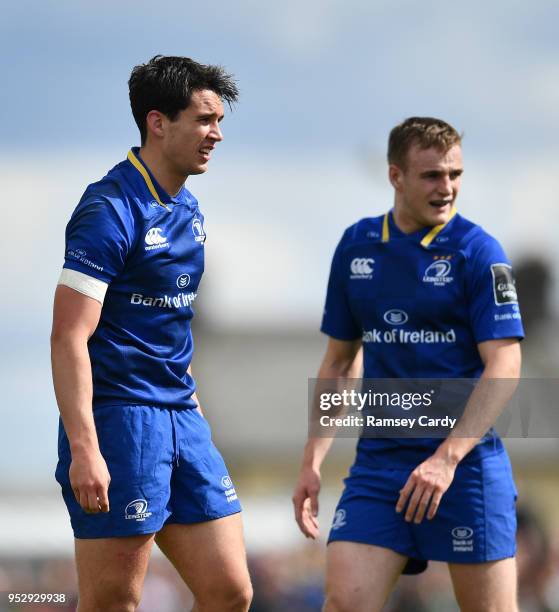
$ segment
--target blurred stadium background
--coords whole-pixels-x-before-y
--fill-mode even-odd
[[[208,175],[189,179],[188,187],[199,197],[206,217],[207,271],[197,304],[195,373],[202,403],[244,503],[247,544],[255,587],[254,612],[320,610],[325,542],[307,543],[294,526],[290,499],[306,434],[307,378],[314,376],[326,342],[318,331],[331,254],[344,228],[362,216],[380,214],[392,205],[384,161],[386,137],[393,124],[414,113],[441,116],[464,132],[465,174],[459,209],[499,238],[515,263],[527,335],[524,347],[524,376],[554,378],[559,370],[558,194],[559,109],[559,6],[551,0],[536,3],[473,1],[464,6],[425,2],[289,0],[276,6],[248,1],[208,5],[163,0],[154,7],[146,2],[46,3],[32,1],[4,7],[0,30],[2,85],[0,92],[0,183],[3,197],[1,335],[2,426],[0,432],[0,609],[6,609],[6,592],[62,592],[75,598],[71,529],[53,475],[56,459],[57,410],[50,382],[49,341],[52,296],[62,261],[65,224],[84,187],[122,159],[138,138],[127,103],[127,80],[132,66],[158,53],[189,55],[201,61],[223,64],[239,78],[241,102],[223,124],[226,140],[217,150]],[[522,609],[528,612],[559,610],[559,445],[556,438],[508,440],[520,496],[519,558]],[[434,563],[421,578],[403,578],[387,610],[423,612],[455,610],[445,567]],[[170,612],[188,609],[189,595],[161,555],[153,554],[141,611]],[[325,465],[320,517],[324,538],[356,442],[339,439]]]

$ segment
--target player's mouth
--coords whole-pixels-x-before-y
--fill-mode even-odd
[[[211,157],[211,153],[214,148],[213,146],[206,146],[208,147],[203,147],[198,151],[199,153],[207,163]]]
[[[447,205],[452,205],[453,201],[452,199],[442,200],[443,199],[439,200],[432,200],[428,203],[434,207],[440,209],[444,208]]]

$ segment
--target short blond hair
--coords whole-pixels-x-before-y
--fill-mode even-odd
[[[448,151],[452,146],[461,144],[462,136],[449,124],[440,119],[429,117],[410,117],[392,129],[389,136],[387,157],[388,163],[406,169],[408,151],[412,146],[416,145],[423,149],[436,148],[444,152]]]

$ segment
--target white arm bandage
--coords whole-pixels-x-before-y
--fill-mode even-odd
[[[108,286],[108,284],[98,279],[77,271],[70,269],[63,268],[58,284],[67,286],[103,304],[104,299]]]

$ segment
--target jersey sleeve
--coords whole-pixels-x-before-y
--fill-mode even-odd
[[[518,302],[514,276],[511,264],[499,243],[492,237],[485,235],[473,252],[469,262],[469,273],[468,277],[470,292],[469,299],[470,319],[476,343],[494,339],[513,338],[523,339],[524,334]]]
[[[352,313],[348,299],[347,288],[347,284],[344,279],[343,272],[343,253],[344,239],[342,238],[333,256],[327,290],[326,301],[321,327],[321,331],[331,337],[341,340],[355,340],[361,338],[362,334],[361,326],[357,323]]]
[[[83,198],[66,227],[66,247],[64,268],[76,271],[102,281],[109,284],[122,270],[133,242],[133,220],[129,211],[124,205],[122,201],[117,201],[99,196],[89,196]]]

